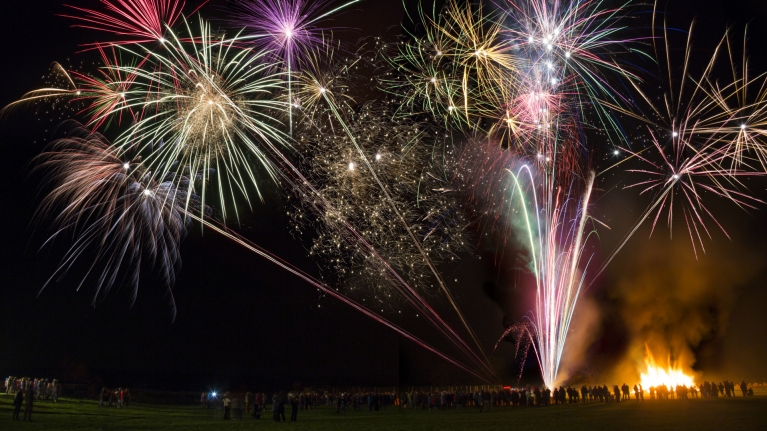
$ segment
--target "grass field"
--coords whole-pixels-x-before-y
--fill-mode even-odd
[[[226,421],[220,420],[220,412],[185,406],[157,406],[136,404],[124,409],[100,407],[93,401],[63,399],[57,404],[41,402],[35,404],[33,422],[12,421],[12,397],[2,394],[0,398],[0,430],[166,430],[324,430],[330,431],[397,430],[464,430],[473,431],[496,430],[554,430],[558,431],[631,430],[717,430],[756,430],[767,429],[767,397],[761,397],[679,401],[675,400],[658,401],[648,400],[641,404],[635,403],[570,405],[516,410],[497,408],[490,412],[481,414],[474,410],[441,412],[413,411],[393,407],[380,412],[349,412],[338,416],[332,408],[320,408],[307,412],[300,412],[296,423],[277,423],[267,418],[256,420]]]

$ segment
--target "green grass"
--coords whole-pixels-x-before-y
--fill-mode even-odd
[[[400,430],[416,431],[459,430],[477,431],[492,430],[552,431],[607,430],[621,431],[628,430],[748,430],[767,429],[767,397],[679,401],[675,400],[635,402],[557,406],[516,410],[501,407],[482,415],[475,410],[442,412],[414,411],[393,407],[381,412],[352,412],[337,416],[332,408],[320,408],[307,412],[300,412],[296,423],[276,423],[268,418],[257,420],[247,418],[241,421],[222,421],[219,412],[186,406],[159,406],[135,404],[123,409],[100,407],[93,401],[63,399],[57,404],[43,401],[35,404],[33,422],[12,422],[11,397],[3,394],[0,398],[0,430],[142,430],[167,429],[193,431],[198,430],[325,430],[329,431]]]

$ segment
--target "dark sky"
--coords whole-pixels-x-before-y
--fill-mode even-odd
[[[174,290],[179,316],[172,322],[163,287],[146,276],[135,304],[131,307],[131,292],[116,290],[95,308],[91,306],[93,290],[87,285],[77,292],[77,271],[38,294],[39,289],[56,267],[66,244],[62,241],[39,252],[48,224],[31,222],[39,198],[39,177],[30,174],[29,163],[53,134],[55,124],[29,120],[31,112],[17,112],[0,122],[2,237],[0,253],[0,374],[43,374],[74,379],[100,379],[111,385],[145,385],[181,389],[247,384],[254,386],[286,386],[296,382],[314,385],[374,385],[466,381],[466,377],[381,326],[333,301],[320,299],[314,289],[211,232],[194,229],[182,246],[183,265]],[[6,0],[0,3],[3,55],[0,70],[0,106],[41,85],[52,60],[79,67],[78,44],[92,40],[89,31],[69,28],[70,21],[55,15],[66,11],[59,0]],[[767,379],[761,358],[767,353],[764,312],[767,302],[763,268],[726,291],[731,303],[722,326],[696,349],[702,365],[710,370],[738,371],[754,379]],[[717,41],[726,25],[751,22],[751,53],[761,55],[767,35],[767,3],[760,0],[668,0],[669,20],[682,28],[695,16],[701,50]],[[611,286],[625,286],[626,272],[638,254],[624,252],[589,295],[602,311],[593,333],[591,356],[603,353],[606,363],[620,357],[630,330],[605,330],[627,320],[621,313],[632,303]],[[764,238],[767,218],[760,210],[744,216],[731,206],[722,206],[720,212],[734,230],[732,243],[715,234],[711,259],[691,262],[687,255],[677,265],[693,273],[742,252],[753,259],[743,265],[760,266],[767,249],[757,238]],[[483,342],[490,346],[502,330],[503,311],[482,293],[486,281],[495,281],[496,270],[471,260],[462,267],[446,269],[447,278],[461,279],[459,297]],[[303,245],[288,234],[276,192],[246,220],[242,233],[273,252],[311,271],[314,263],[308,260]],[[337,18],[338,27],[350,28],[341,36],[350,41],[362,36],[380,34],[399,24],[403,15],[401,0],[368,0]],[[668,245],[657,238],[645,243],[647,236],[637,235],[630,248],[651,257]],[[596,203],[601,207],[626,204],[622,197],[606,193]],[[71,0],[76,5],[97,6],[96,0]],[[616,219],[616,225],[630,224],[631,213]],[[399,323],[417,328],[422,323],[406,318]],[[615,239],[606,234],[603,246],[608,249]],[[507,367],[509,360],[501,358],[496,363]],[[748,346],[754,354],[741,355]],[[692,254],[688,246],[679,253]]]

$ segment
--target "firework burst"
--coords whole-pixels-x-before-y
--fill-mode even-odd
[[[499,14],[486,14],[482,7],[474,8],[469,4],[451,0],[446,5],[444,10],[428,13],[419,8],[419,17],[424,26],[425,36],[411,35],[410,40],[392,46],[386,45],[381,47],[385,61],[395,70],[395,75],[382,77],[381,82],[385,90],[401,99],[403,115],[416,115],[423,112],[429,112],[449,125],[470,129],[480,126],[483,117],[491,115],[515,87],[516,70],[510,42],[502,36],[502,26]]]
[[[115,71],[137,77],[124,95],[125,103],[107,115],[114,115],[125,109],[138,113],[138,120],[115,143],[125,149],[135,147],[145,153],[147,166],[155,172],[165,172],[177,165],[188,166],[191,171],[202,173],[201,182],[190,187],[200,187],[200,195],[205,199],[208,180],[216,178],[217,194],[226,218],[225,202],[235,200],[237,192],[249,202],[250,189],[255,185],[259,194],[257,176],[249,157],[253,157],[276,182],[278,176],[268,156],[279,147],[290,148],[276,115],[286,104],[272,98],[272,94],[281,91],[280,78],[267,72],[268,65],[261,62],[265,54],[239,47],[239,39],[215,34],[207,22],[200,20],[199,36],[183,40],[173,33],[161,51],[139,46],[137,51],[122,49],[147,60],[136,66],[117,66]],[[192,34],[191,27],[187,25],[187,31]]]
[[[725,230],[706,206],[702,195],[708,193],[723,198],[742,208],[750,209],[764,202],[752,196],[742,180],[746,177],[764,177],[767,173],[763,163],[765,148],[761,138],[762,114],[767,106],[763,90],[764,75],[749,80],[745,71],[743,76],[738,76],[732,63],[732,49],[725,35],[699,75],[690,70],[692,62],[692,27],[690,29],[681,62],[681,74],[677,76],[668,34],[664,26],[663,44],[656,47],[661,66],[667,69],[660,74],[663,92],[663,105],[656,104],[648,94],[634,86],[649,107],[651,115],[638,117],[646,121],[651,144],[644,150],[622,149],[643,163],[644,167],[627,170],[642,177],[626,186],[654,196],[652,202],[606,263],[617,253],[645,220],[653,218],[651,233],[665,211],[668,228],[672,227],[675,214],[681,211],[694,251],[705,251],[704,238],[711,236],[705,221],[712,221],[727,235]],[[723,52],[730,52],[729,61],[723,64],[732,70],[732,82],[719,84],[714,75]],[[749,95],[753,87],[759,88],[756,99],[751,99]]]
[[[259,2],[239,0],[235,3],[231,22],[237,27],[245,29],[245,38],[252,42],[257,51],[267,51],[271,57],[270,65],[286,72],[289,105],[288,110],[290,134],[293,130],[293,111],[291,107],[293,103],[293,71],[300,71],[305,64],[312,61],[315,50],[320,49],[328,43],[329,30],[318,25],[325,19],[336,12],[362,0],[352,0],[340,6],[329,9],[330,0],[309,1],[305,0],[266,0]]]
[[[76,11],[80,15],[63,15],[79,22],[75,27],[81,27],[109,33],[124,39],[109,42],[108,44],[127,44],[157,42],[165,43],[166,32],[182,17],[182,13],[186,4],[186,0],[100,0],[105,10],[101,11],[68,5],[66,6]],[[195,11],[204,5],[209,0],[202,0]],[[90,45],[99,46],[103,44],[98,42]]]
[[[310,252],[328,260],[335,273],[351,280],[358,289],[360,280],[374,288],[376,301],[388,309],[391,285],[385,273],[367,251],[355,241],[349,241],[344,228],[339,229],[338,219],[351,224],[369,243],[373,244],[384,259],[401,274],[407,274],[412,283],[425,291],[434,291],[433,280],[424,276],[429,270],[420,252],[401,223],[400,215],[414,233],[426,255],[434,262],[455,259],[456,254],[467,247],[463,233],[465,224],[457,210],[456,195],[450,192],[448,174],[441,162],[445,151],[451,151],[449,142],[439,143],[427,124],[420,124],[407,120],[392,120],[385,107],[366,104],[348,124],[349,135],[336,136],[323,130],[301,136],[302,143],[311,149],[313,156],[306,159],[307,165],[304,169],[311,183],[323,185],[317,191],[328,204],[322,227]],[[292,214],[295,225],[305,229],[316,224],[303,209]],[[357,145],[348,136],[354,136]],[[383,191],[376,178],[383,184]]]
[[[188,219],[183,216],[183,204],[194,198],[183,187],[188,181],[156,180],[138,160],[128,158],[101,135],[81,128],[74,128],[68,137],[52,142],[45,153],[39,156],[40,162],[37,169],[44,170],[52,190],[40,207],[40,215],[57,214],[55,218],[56,230],[47,243],[67,234],[74,234],[75,240],[63,258],[60,266],[46,284],[55,278],[60,278],[79,260],[92,252],[95,256],[79,286],[96,270],[94,305],[107,294],[121,273],[127,274],[135,302],[138,291],[142,263],[147,262],[157,269],[168,288],[168,292],[175,316],[175,305],[171,291],[180,262],[179,245],[186,233]]]

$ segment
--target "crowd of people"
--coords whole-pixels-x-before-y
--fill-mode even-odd
[[[34,378],[9,376],[5,380],[5,390],[6,394],[15,394],[19,391],[27,392],[31,390],[33,398],[37,400],[43,399],[46,400],[53,400],[53,402],[57,402],[60,391],[59,383],[57,379],[50,380],[46,378]]]
[[[702,398],[736,397],[736,383],[726,380],[718,384],[706,381],[698,387],[692,386],[688,387],[683,385],[678,385],[673,388],[662,386],[655,388],[650,387],[650,397],[653,399],[672,399],[676,398],[681,399],[698,398],[699,394]],[[754,396],[753,388],[749,388],[746,382],[742,381],[738,386],[739,387],[743,397]]]
[[[103,386],[99,394],[99,406],[118,407],[116,408],[128,407],[131,397],[129,388],[122,388],[110,389],[105,386]]]
[[[242,420],[246,414],[257,420],[266,413],[269,403],[272,420],[277,421],[286,421],[286,408],[290,408],[290,421],[297,421],[299,411],[322,407],[333,407],[337,414],[345,414],[348,408],[352,411],[378,411],[394,406],[415,410],[459,410],[472,408],[481,413],[500,407],[523,408],[576,403],[603,403],[632,401],[644,402],[645,390],[640,383],[630,387],[625,383],[620,386],[591,386],[550,388],[531,386],[518,388],[504,387],[500,389],[407,391],[400,394],[393,392],[363,391],[334,392],[282,391],[276,392],[269,398],[265,392],[225,393],[220,397],[216,392],[203,392],[200,398],[201,407],[223,410],[223,420]],[[5,379],[5,393],[14,396],[13,420],[20,420],[21,406],[25,407],[23,419],[31,421],[34,400],[50,400],[56,402],[60,393],[60,385],[57,379],[21,378],[10,376]],[[705,381],[698,386],[678,385],[674,386],[660,385],[647,388],[649,399],[657,400],[703,398],[736,397],[738,390],[743,397],[754,396],[753,390],[744,380],[739,384],[726,380],[719,383]],[[104,386],[99,394],[99,406],[128,407],[131,397],[129,388],[110,389]]]
[[[335,408],[337,413],[345,413],[347,408],[357,411],[378,411],[391,405],[399,405],[399,399],[394,392],[379,393],[375,392],[339,393],[335,394],[311,392],[288,392],[280,391],[273,394],[270,399],[264,392],[248,392],[241,394],[227,392],[220,396],[215,392],[203,392],[200,397],[200,404],[202,408],[214,408],[223,410],[223,420],[241,420],[245,414],[258,420],[267,411],[267,404],[272,405],[270,410],[272,419],[276,421],[286,421],[286,408],[290,406],[291,414],[291,421],[297,421],[298,411],[307,410],[322,406]]]
[[[6,394],[13,395],[13,420],[20,420],[21,407],[24,406],[23,420],[31,421],[33,408],[35,400],[50,400],[57,403],[60,390],[60,386],[56,379],[51,380],[42,378],[34,378],[9,376],[5,380],[5,390]]]
[[[644,402],[645,395],[654,400],[729,397],[736,397],[736,383],[725,381],[718,384],[705,382],[698,387],[681,385],[675,386],[662,385],[645,388],[640,384],[633,385],[593,386],[547,388],[531,386],[517,388],[487,389],[468,391],[443,390],[437,391],[406,391],[400,394],[393,392],[346,392],[334,393],[300,392],[275,392],[270,399],[265,393],[224,394],[219,401],[215,393],[203,393],[200,400],[202,407],[220,406],[224,411],[224,420],[241,420],[244,413],[258,419],[269,409],[273,421],[286,421],[286,409],[290,407],[291,421],[296,421],[299,411],[323,406],[335,408],[336,413],[341,414],[351,411],[379,411],[391,406],[400,406],[407,409],[436,410],[450,410],[475,409],[479,412],[487,412],[499,407],[525,408],[564,404],[625,402],[629,401]],[[743,396],[753,396],[753,389],[742,381],[738,386]],[[271,409],[266,408],[271,403]]]

